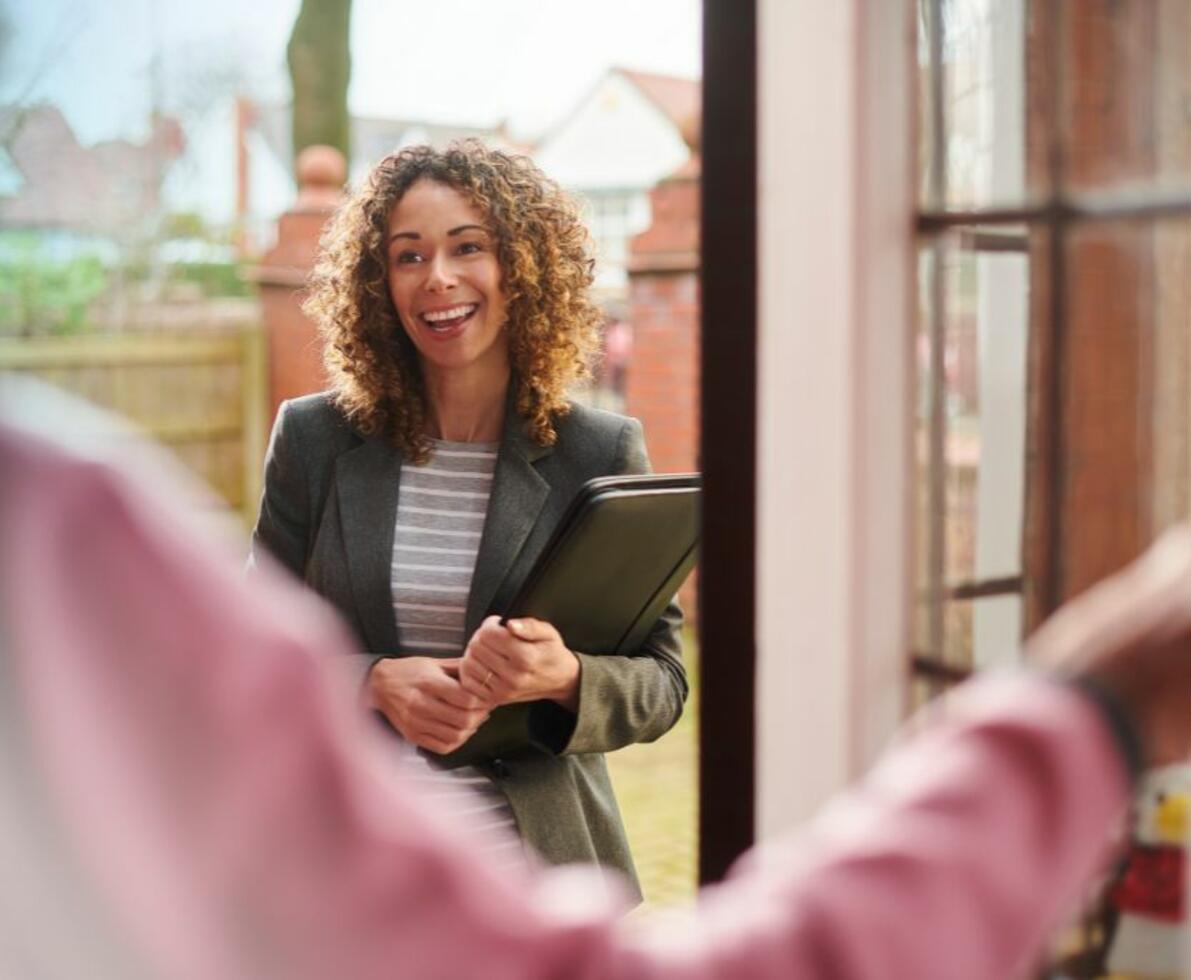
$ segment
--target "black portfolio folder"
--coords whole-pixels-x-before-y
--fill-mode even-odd
[[[695,564],[699,530],[700,482],[697,474],[650,474],[592,479],[581,488],[524,583],[503,614],[503,619],[529,616],[552,623],[570,649],[589,654],[627,654],[637,649]],[[500,706],[464,746],[438,759],[450,768],[485,761],[535,746],[532,711],[563,712],[562,708],[547,702]]]

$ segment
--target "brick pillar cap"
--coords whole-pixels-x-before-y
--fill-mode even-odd
[[[346,181],[346,160],[342,151],[327,145],[312,145],[303,149],[297,157],[296,170],[299,187],[297,205],[299,209],[337,208],[342,196],[342,189]]]

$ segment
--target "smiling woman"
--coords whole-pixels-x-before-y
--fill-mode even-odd
[[[494,251],[493,235],[484,227],[484,215],[456,189],[429,179],[418,180],[393,209],[389,222],[389,293],[402,325],[417,351],[428,389],[434,390],[429,407],[449,396],[442,389],[447,384],[493,385],[506,388],[509,374],[506,298],[501,283],[501,269]],[[442,418],[430,421],[440,438],[453,438],[442,431]],[[482,433],[479,438],[496,439],[499,429]],[[495,418],[489,415],[486,420],[489,431]]]
[[[588,239],[573,202],[528,161],[470,141],[441,152],[420,146],[384,158],[329,224],[305,309],[321,327],[332,390],[283,404],[270,446],[253,556],[266,549],[340,609],[366,652],[347,657],[363,700],[402,743],[393,752],[420,780],[449,795],[473,791],[458,803],[497,830],[491,848],[501,859],[516,860],[523,846],[552,863],[591,862],[636,876],[602,753],[661,736],[679,719],[687,693],[678,629],[682,615],[672,603],[631,657],[574,651],[550,623],[525,618],[502,625],[499,619],[583,483],[594,477],[647,471],[648,462],[638,421],[570,403],[567,387],[585,376],[601,315],[587,294],[593,276]],[[467,741],[496,706],[527,701],[534,747],[449,770],[439,759]]]
[[[588,376],[588,364],[597,346],[601,313],[587,295],[593,273],[590,243],[575,203],[526,158],[508,155],[470,139],[444,152],[416,146],[383,159],[332,221],[323,238],[306,310],[321,327],[336,404],[362,433],[371,435],[389,430],[396,444],[414,460],[425,462],[429,448],[427,388],[434,384],[425,369],[416,336],[427,323],[399,308],[404,296],[430,310],[477,298],[475,284],[439,281],[441,274],[460,275],[466,255],[481,254],[472,261],[499,275],[499,285],[485,281],[486,299],[504,304],[511,396],[538,444],[553,445],[556,420],[569,412],[568,387]],[[500,324],[499,312],[491,309],[485,320]]]

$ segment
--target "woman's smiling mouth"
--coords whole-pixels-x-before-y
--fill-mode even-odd
[[[432,331],[436,333],[444,333],[458,328],[478,310],[479,303],[466,303],[443,309],[424,312],[419,315],[424,324]]]

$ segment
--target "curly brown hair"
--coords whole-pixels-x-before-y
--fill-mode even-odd
[[[364,434],[385,433],[412,461],[425,462],[429,455],[424,384],[417,353],[401,324],[387,286],[386,229],[393,208],[415,181],[428,178],[458,190],[485,214],[494,238],[507,301],[509,345],[516,411],[525,419],[530,436],[544,446],[556,440],[555,421],[569,410],[566,392],[572,383],[590,377],[590,361],[597,347],[602,314],[589,297],[594,265],[588,236],[575,201],[525,157],[496,150],[473,138],[451,144],[444,152],[425,146],[411,147],[383,158],[332,218],[320,241],[320,253],[302,309],[317,322],[324,344],[324,362],[331,380],[335,403]]]

